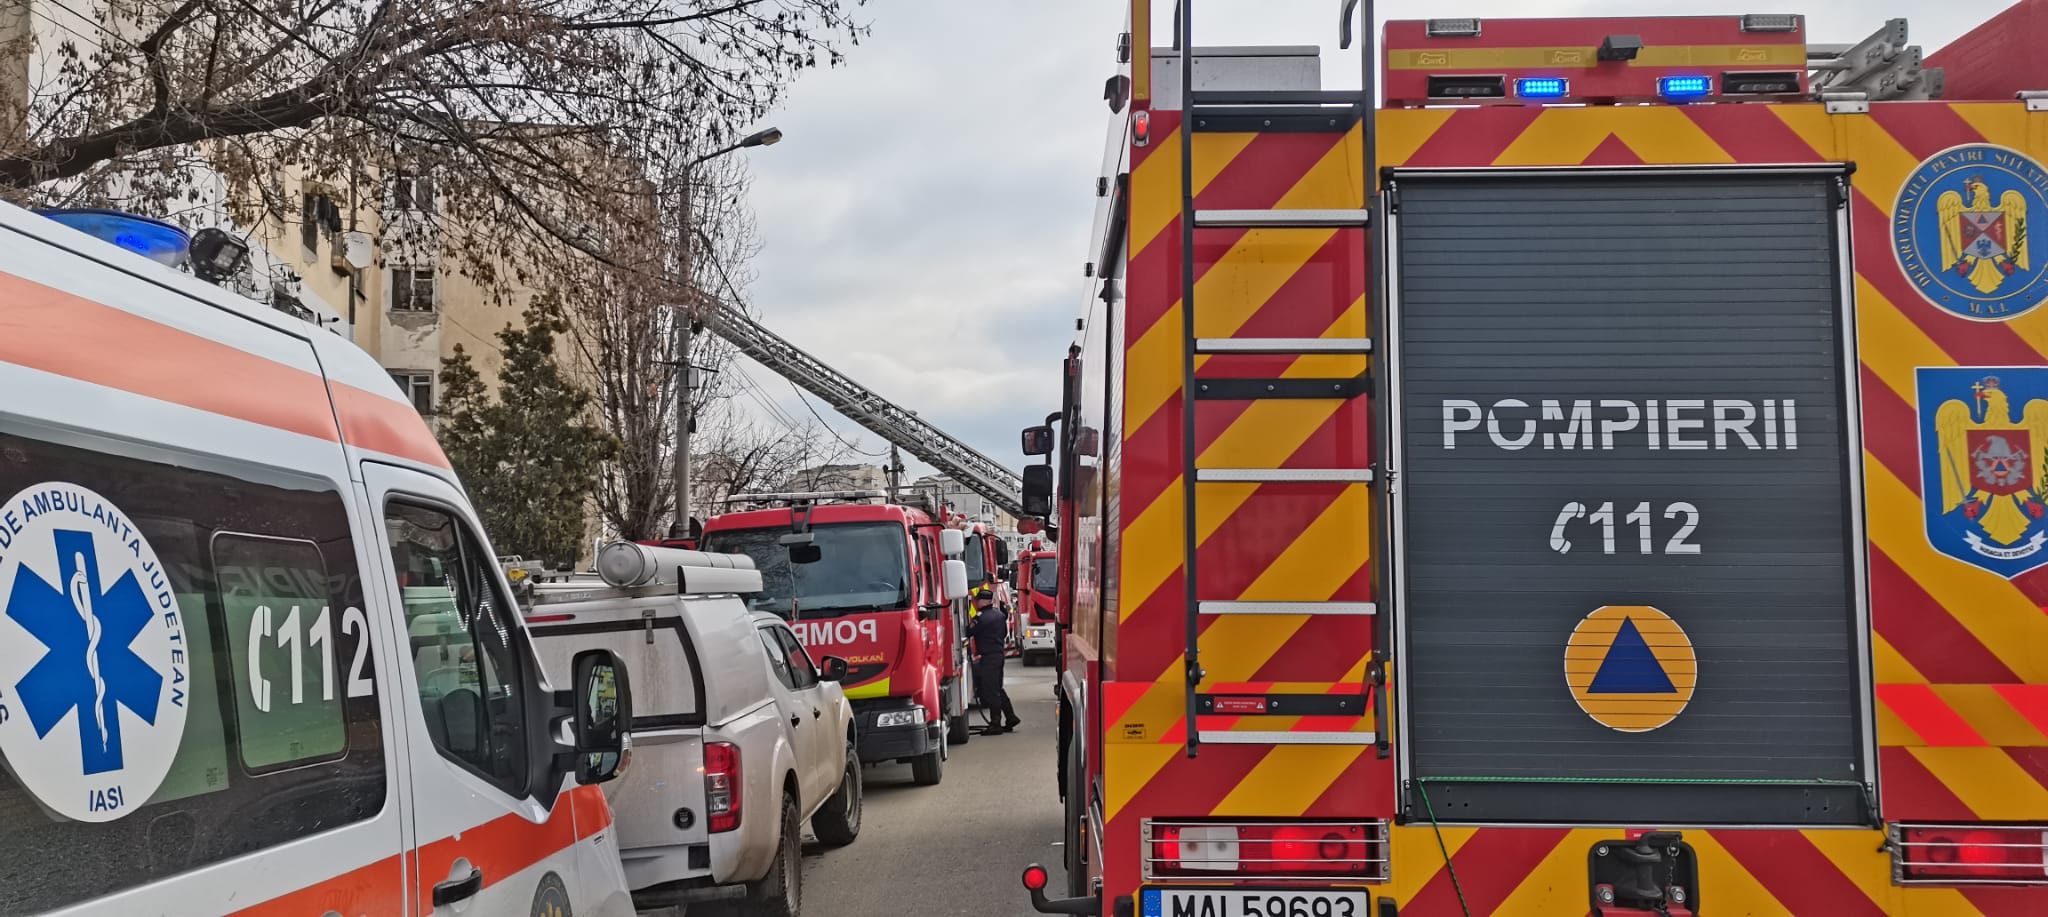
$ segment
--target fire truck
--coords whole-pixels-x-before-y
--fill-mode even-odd
[[[1025,434],[1024,510],[1047,518],[1060,550],[1061,726],[1067,888],[1034,864],[1023,879],[1041,913],[1132,915],[2034,915],[2048,910],[2048,583],[2048,253],[2031,250],[2031,221],[2048,215],[2048,77],[2038,51],[2048,14],[2029,0],[1928,66],[1898,20],[1854,46],[1810,43],[1803,16],[1392,21],[1363,44],[1360,91],[1324,90],[1317,48],[1199,45],[1197,2],[1181,0],[1171,50],[1150,42],[1166,4],[1133,0],[1106,95],[1111,137],[1097,196],[1088,306],[1066,360],[1063,411]]]
[[[747,597],[750,607],[782,614],[816,661],[832,655],[846,660],[849,670],[842,683],[857,717],[858,755],[865,762],[910,762],[917,785],[939,784],[950,745],[968,741],[967,704],[973,690],[966,655],[965,601],[969,566],[958,559],[965,547],[963,534],[934,521],[935,507],[884,503],[883,491],[837,492],[735,495],[727,502],[747,508],[714,516],[704,523],[704,552],[748,555],[762,575],[763,591]]]
[[[1061,619],[1057,613],[1058,591],[1058,556],[1056,551],[1044,550],[1039,542],[1033,542],[1032,549],[1020,553],[1016,571],[1018,602],[1017,618],[1020,635],[1020,654],[1025,665],[1033,665],[1042,660],[1051,662],[1058,654],[1057,624]]]

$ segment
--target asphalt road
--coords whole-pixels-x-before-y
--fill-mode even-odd
[[[964,746],[954,746],[939,786],[914,787],[909,766],[889,763],[865,770],[866,808],[861,836],[855,844],[839,850],[806,849],[803,900],[805,917],[1023,917],[1034,914],[1019,880],[1025,864],[1038,861],[1052,871],[1052,889],[1063,889],[1061,808],[1056,785],[1056,731],[1052,666],[1026,667],[1013,658],[1006,673],[1006,687],[1024,723],[1017,732],[999,736],[977,736]]]

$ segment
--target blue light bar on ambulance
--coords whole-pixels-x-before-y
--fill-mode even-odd
[[[120,211],[89,209],[39,210],[41,215],[86,234],[172,267],[182,266],[188,258],[191,237],[183,230],[168,223]]]
[[[1569,80],[1565,78],[1521,78],[1516,80],[1516,95],[1521,98],[1530,99],[1557,99],[1566,97],[1569,93]]]
[[[1664,98],[1674,100],[1685,100],[1701,98],[1711,94],[1713,89],[1712,77],[1702,76],[1673,76],[1659,78],[1658,83],[1659,94]]]

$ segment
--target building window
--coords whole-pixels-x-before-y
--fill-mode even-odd
[[[396,312],[431,312],[436,310],[435,272],[430,268],[393,267],[389,274],[390,310]]]
[[[338,207],[332,199],[323,194],[308,192],[303,195],[301,237],[305,261],[311,262],[317,259],[320,236],[323,230],[332,233],[341,231],[341,216]]]
[[[426,416],[434,413],[433,387],[433,373],[425,371],[391,371],[390,375],[421,415]]]
[[[393,180],[392,198],[394,208],[399,211],[433,213],[435,208],[435,191],[433,180],[427,176],[401,172]]]

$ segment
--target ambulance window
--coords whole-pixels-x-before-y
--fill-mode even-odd
[[[212,550],[229,644],[239,748],[243,766],[255,772],[315,762],[339,755],[346,747],[347,735],[342,703],[348,688],[348,660],[334,651],[342,629],[364,626],[346,613],[337,614],[325,600],[326,574],[318,546],[308,541],[224,533],[214,538]]]
[[[526,785],[523,673],[509,605],[500,598],[492,577],[493,563],[451,513],[437,509],[394,501],[386,511],[393,565],[402,599],[427,729],[436,747],[445,756],[513,793]]]
[[[341,493],[321,478],[194,454],[151,451],[85,434],[28,433],[0,421],[0,851],[0,915],[62,909],[373,818],[385,809],[388,777],[375,667],[348,507]],[[255,626],[257,605],[272,607],[269,630]],[[256,703],[258,684],[269,687],[267,708]]]

